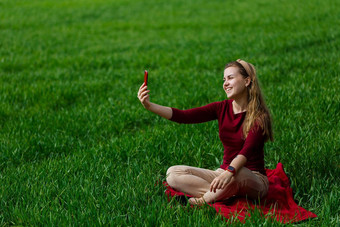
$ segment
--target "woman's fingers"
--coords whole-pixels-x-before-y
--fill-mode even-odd
[[[215,178],[211,184],[211,186],[210,191],[215,192],[216,192],[217,187],[219,183],[219,179],[217,179]]]
[[[216,192],[216,190],[221,189],[223,189],[227,183],[227,182],[224,181],[220,179],[216,179],[216,177],[211,184],[210,189],[211,192]]]
[[[212,192],[214,190],[215,178],[211,183],[210,188],[210,192]]]
[[[212,182],[210,186],[210,190],[211,192],[215,192],[216,194],[216,190],[225,188],[230,181],[231,179],[230,177],[226,177],[228,178],[218,176],[218,177],[215,178]]]
[[[143,87],[140,91],[139,89],[138,96],[138,98],[141,99],[145,94],[149,92],[149,90],[146,90],[146,86],[144,89]]]
[[[148,95],[149,97],[148,92],[150,91],[143,91],[145,92],[141,93],[139,98],[141,101],[144,100]]]
[[[151,91],[147,90],[147,86],[143,83],[140,88],[137,95],[138,98],[144,107],[144,108],[149,109],[150,106],[149,95],[148,93]]]
[[[145,90],[147,91],[143,91],[141,94],[141,97],[145,96],[149,91],[150,90]]]
[[[141,101],[143,104],[145,100],[149,98],[149,95],[146,96],[141,99]]]
[[[139,90],[144,86],[145,87],[147,86],[143,83],[140,87]]]
[[[215,188],[215,191],[213,192],[216,192],[216,190],[221,188],[221,182],[222,184],[221,180],[219,180]]]
[[[138,92],[138,96],[144,91],[147,89],[147,86],[144,86],[144,88],[142,84],[142,87],[141,86]]]
[[[222,189],[225,187],[226,183],[224,181],[221,186],[221,190]]]
[[[142,84],[140,88],[139,89],[138,94],[143,91],[147,89],[147,86],[143,84]]]

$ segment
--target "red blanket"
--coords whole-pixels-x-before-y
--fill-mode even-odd
[[[224,202],[217,202],[213,204],[207,204],[216,209],[216,211],[228,219],[231,217],[236,216],[242,223],[246,216],[250,216],[251,210],[255,208],[260,209],[265,216],[273,218],[282,223],[287,223],[298,222],[310,218],[318,217],[314,213],[310,212],[299,206],[294,202],[292,191],[289,180],[283,169],[283,165],[279,162],[275,170],[266,169],[269,182],[269,190],[267,196],[259,203],[241,197]],[[186,195],[173,189],[165,183],[167,189],[165,192],[169,197],[178,196],[183,196]],[[185,196],[191,197],[189,194]]]

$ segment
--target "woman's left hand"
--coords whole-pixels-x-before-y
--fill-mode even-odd
[[[212,191],[216,193],[217,188],[218,189],[222,189],[230,182],[233,175],[231,172],[227,171],[225,171],[217,177],[212,181],[210,186],[210,190],[212,193]]]

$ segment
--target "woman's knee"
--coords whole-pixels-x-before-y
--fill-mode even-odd
[[[169,167],[166,173],[166,180],[169,186],[174,187],[175,183],[175,176],[174,176],[175,174],[176,166],[172,166],[170,167]]]
[[[255,198],[255,199],[260,196],[261,197],[265,194],[263,193],[265,185],[263,185],[259,178],[253,172],[248,169],[244,167],[237,173],[237,174],[234,178],[234,179],[237,183],[239,187],[239,192],[238,194],[242,196],[247,196],[251,198]]]
[[[176,167],[177,166],[172,166],[168,168],[166,174],[167,178],[171,173],[173,173]]]
[[[234,180],[235,181],[240,184],[245,182],[246,181],[250,178],[256,177],[248,168],[244,167],[242,167],[233,178]]]
[[[182,165],[177,165],[169,167],[166,174],[167,176],[175,174],[179,174],[183,172],[185,172],[186,166]]]
[[[166,173],[166,180],[168,184],[172,187],[176,185],[176,179],[184,170],[185,172],[185,166],[181,165],[175,165],[177,166],[173,166],[169,167]]]

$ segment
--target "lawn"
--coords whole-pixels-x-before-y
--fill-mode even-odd
[[[211,208],[194,209],[182,206],[176,201],[168,202],[161,183],[169,166],[183,164],[212,169],[217,168],[222,161],[223,147],[219,139],[217,122],[192,125],[182,125],[165,120],[145,110],[137,98],[137,91],[143,81],[143,70],[149,70],[149,88],[152,102],[181,109],[187,109],[226,99],[222,86],[223,69],[226,63],[240,58],[255,64],[267,105],[272,113],[275,141],[265,144],[266,168],[273,168],[281,161],[290,178],[295,198],[299,205],[317,214],[318,218],[301,223],[301,225],[336,226],[340,221],[340,163],[340,89],[340,28],[340,1],[328,0],[321,1],[257,0],[232,1],[212,0],[161,1],[157,0],[59,0],[0,0],[0,207],[0,225],[55,225],[97,225],[160,226],[177,225],[225,226],[226,222]],[[256,215],[247,220],[248,225],[262,226],[281,225]]]

